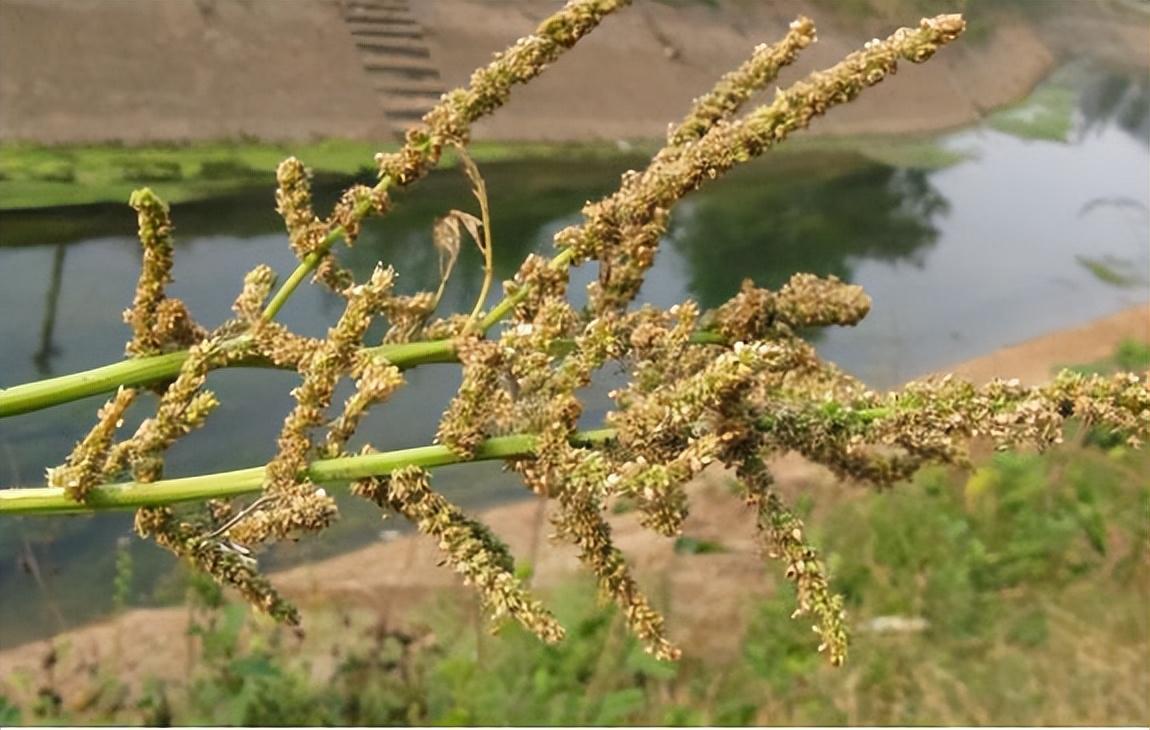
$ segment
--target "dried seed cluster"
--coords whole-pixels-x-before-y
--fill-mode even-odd
[[[798,615],[809,615],[832,664],[845,659],[847,633],[841,598],[832,594],[826,570],[800,521],[773,492],[766,464],[770,457],[793,449],[845,476],[889,485],[930,462],[965,463],[968,439],[985,436],[1001,447],[1056,444],[1067,417],[1120,430],[1135,444],[1150,435],[1150,388],[1136,376],[1104,378],[1065,374],[1037,389],[1000,381],[978,388],[950,377],[914,383],[897,393],[877,394],[821,358],[795,333],[802,328],[854,325],[867,314],[871,302],[859,286],[799,273],[777,292],[748,283],[714,312],[702,313],[690,300],[667,310],[631,306],[677,201],[707,181],[762,153],[818,116],[894,72],[899,59],[921,62],[963,30],[961,17],[944,15],[896,33],[777,93],[773,101],[736,118],[747,101],[816,38],[813,23],[800,17],[780,43],[756,48],[749,59],[698,100],[645,170],[624,175],[617,192],[584,208],[585,223],[558,233],[556,260],[529,255],[505,289],[506,301],[483,318],[481,309],[432,321],[439,293],[393,294],[394,271],[380,267],[361,285],[337,264],[330,250],[337,237],[353,244],[367,215],[387,212],[387,186],[412,184],[438,162],[444,145],[464,146],[472,122],[505,102],[512,86],[532,79],[625,0],[574,0],[472,76],[470,87],[446,94],[395,154],[379,155],[380,185],[348,189],[325,220],[314,213],[307,169],[294,157],[279,165],[276,200],[294,251],[304,264],[286,287],[309,270],[344,298],[344,313],[323,339],[303,338],[273,320],[290,287],[270,297],[276,276],[264,265],[249,273],[233,307],[237,318],[208,334],[162,291],[171,274],[171,227],[166,206],[147,190],[131,198],[139,214],[144,266],[128,321],[134,331],[129,353],[140,355],[191,345],[178,377],[164,385],[157,411],[121,444],[113,439],[134,392],[124,389],[99,412],[98,423],[48,480],[83,501],[95,485],[127,469],[142,483],[160,478],[165,449],[203,422],[217,401],[204,387],[209,370],[253,358],[295,370],[301,377],[258,498],[246,506],[211,501],[199,515],[152,507],[139,511],[136,527],[277,617],[294,623],[299,617],[259,574],[249,546],[321,530],[336,518],[335,503],[308,468],[314,458],[345,456],[363,415],[404,384],[399,365],[362,345],[374,319],[387,319],[386,343],[442,340],[462,365],[462,383],[440,421],[436,438],[460,460],[472,459],[492,435],[530,434],[534,446],[507,461],[534,493],[556,501],[555,538],[574,544],[604,597],[619,605],[631,630],[660,659],[680,655],[613,539],[603,512],[613,500],[625,499],[638,507],[641,524],[663,535],[678,535],[690,506],[683,485],[714,462],[740,478],[767,554],[782,561],[797,590]],[[548,642],[562,638],[562,627],[515,578],[512,557],[495,535],[432,489],[425,470],[412,466],[354,483],[353,492],[398,512],[438,543],[450,565],[477,589],[493,618],[512,617]],[[477,240],[489,267],[492,243],[482,177],[464,158],[484,218],[453,210],[438,226],[441,288],[457,260],[462,225]],[[629,377],[613,393],[605,420],[613,435],[589,445],[576,432],[584,411],[581,393],[608,362],[618,362]],[[585,310],[568,302],[568,267],[589,261],[601,267]],[[341,378],[353,379],[356,390],[333,416],[333,394]],[[487,332],[502,316],[508,319],[497,335]]]
[[[406,186],[421,178],[438,163],[445,145],[465,145],[469,140],[471,124],[507,103],[513,85],[526,83],[537,76],[551,63],[599,24],[610,13],[628,4],[630,0],[570,0],[565,7],[542,22],[533,35],[522,38],[472,75],[468,86],[449,92],[442,97],[440,103],[425,115],[423,122],[407,131],[406,143],[398,153],[376,155],[381,177]]]
[[[565,631],[538,600],[530,596],[514,574],[514,561],[506,545],[483,524],[468,517],[457,507],[429,487],[429,473],[417,467],[407,467],[392,473],[389,477],[364,480],[353,484],[352,491],[382,506],[390,507],[408,519],[424,534],[435,538],[452,568],[462,575],[465,583],[475,585],[492,619],[497,620],[509,615],[549,644],[563,639]]]
[[[805,539],[803,522],[787,508],[777,494],[770,489],[772,478],[760,460],[748,460],[739,471],[744,487],[748,506],[756,510],[758,529],[768,557],[784,561],[786,565],[785,576],[795,584],[798,604],[792,619],[810,613],[814,614],[816,622],[812,627],[822,640],[817,651],[826,652],[831,663],[837,667],[846,660],[848,636],[842,597],[830,591],[826,569],[817,552]]]
[[[133,338],[126,348],[128,356],[138,356],[158,353],[169,347],[175,348],[186,347],[202,339],[204,332],[193,320],[181,300],[167,297],[164,287],[172,281],[172,226],[169,214],[169,207],[147,187],[132,193],[128,204],[138,212],[138,232],[143,251],[141,272],[131,308],[124,312],[124,320],[132,328]]]
[[[113,443],[115,432],[122,424],[124,414],[135,398],[136,390],[121,387],[113,398],[100,408],[97,414],[97,423],[76,447],[62,466],[48,469],[47,481],[50,486],[63,488],[70,498],[78,502],[83,502],[92,488],[106,479],[104,465]]]

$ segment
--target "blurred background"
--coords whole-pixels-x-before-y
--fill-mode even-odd
[[[874,495],[795,460],[780,466],[782,489],[802,506],[846,597],[858,636],[847,668],[823,668],[803,621],[790,621],[788,585],[755,557],[751,525],[718,474],[692,486],[701,507],[680,540],[644,536],[620,514],[617,530],[691,659],[674,669],[648,662],[572,577],[572,555],[546,547],[547,521],[516,480],[492,464],[437,471],[436,486],[470,509],[485,509],[577,628],[566,646],[547,650],[510,630],[502,641],[475,637],[470,600],[403,525],[349,499],[333,533],[261,555],[290,593],[315,607],[308,640],[286,639],[230,607],[156,548],[131,536],[131,516],[7,519],[0,531],[0,722],[150,718],[165,707],[180,721],[564,723],[801,723],[1122,724],[1150,717],[1150,622],[1145,615],[1150,461],[1099,434],[1081,432],[1056,456],[987,456],[972,473],[931,472],[890,494]],[[474,129],[474,151],[491,197],[497,275],[508,278],[529,251],[550,252],[553,233],[579,220],[582,205],[614,190],[623,171],[642,167],[670,123],[757,44],[777,40],[800,13],[816,20],[820,40],[777,80],[782,87],[929,13],[964,12],[969,31],[924,66],[911,65],[765,156],[683,200],[639,299],[664,307],[689,298],[713,308],[731,296],[745,277],[774,288],[802,270],[864,285],[875,305],[859,327],[817,333],[819,353],[880,389],[938,370],[1041,381],[1056,367],[1146,369],[1150,362],[1150,3],[1142,0],[635,0]],[[172,203],[177,235],[174,293],[208,326],[224,321],[246,270],[265,262],[285,276],[295,264],[273,201],[275,163],[293,153],[314,170],[320,211],[351,182],[373,180],[373,152],[395,148],[403,130],[494,53],[530,31],[561,3],[533,0],[0,0],[0,307],[0,387],[95,367],[121,358],[140,252],[127,193],[146,184]],[[283,372],[232,370],[211,376],[222,406],[206,427],[171,450],[167,473],[176,476],[262,464],[270,457],[296,378]],[[474,207],[465,176],[448,165],[402,195],[388,217],[369,222],[357,246],[339,256],[362,277],[379,261],[396,266],[404,292],[435,286],[438,267],[430,226],[449,209]],[[100,397],[0,421],[0,487],[36,485],[88,429]],[[390,449],[427,444],[459,379],[457,368],[437,364],[408,373],[409,386],[365,422],[362,439]],[[303,334],[321,335],[340,312],[338,297],[307,287],[283,310],[281,321]],[[480,259],[468,250],[440,306],[468,311],[480,289]],[[311,682],[318,694],[283,717],[258,713]],[[610,373],[588,393],[588,425],[606,410]],[[346,709],[370,684],[372,709]],[[196,691],[161,689],[194,675]],[[575,292],[596,272],[575,271]]]

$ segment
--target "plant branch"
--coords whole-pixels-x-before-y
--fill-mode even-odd
[[[74,501],[60,488],[12,488],[0,490],[0,515],[79,513],[161,506],[184,502],[232,498],[261,491],[265,467],[253,467],[240,470],[144,483],[132,482],[97,486],[90,491],[84,504]],[[397,469],[408,466],[431,468],[464,462],[529,457],[534,453],[536,437],[530,433],[489,438],[482,443],[474,456],[469,459],[460,456],[446,446],[433,445],[379,453],[314,461],[308,466],[307,477],[316,484],[348,481],[387,474]],[[615,438],[614,429],[599,429],[580,432],[571,437],[575,446],[597,446]]]
[[[529,294],[531,289],[530,285],[525,285],[510,295],[506,296],[492,308],[492,309],[479,323],[480,330],[485,332],[504,318],[519,303]],[[565,249],[549,261],[550,268],[557,270],[569,268],[574,260],[575,252],[571,249]]]
[[[320,244],[304,258],[271,299],[261,315],[264,321],[271,321],[309,273],[313,272],[330,252],[331,248],[340,237],[347,237],[344,225],[337,225],[329,231]],[[367,199],[356,207],[353,214],[353,220],[357,222],[365,218],[372,208],[371,200]],[[385,193],[391,185],[390,178],[385,177],[374,187],[373,194]]]
[[[176,377],[188,356],[187,349],[158,355],[134,358],[70,374],[0,389],[0,418],[15,416],[114,391],[118,388],[144,386]],[[367,353],[381,355],[402,370],[426,364],[458,362],[454,342],[444,339],[384,345],[363,349]],[[500,302],[479,324],[486,331],[499,321],[528,293],[526,287]],[[691,338],[695,344],[728,344],[718,332],[698,331]],[[271,361],[260,358],[249,358],[225,367],[277,368]],[[223,343],[224,349],[244,344],[247,336],[241,336]],[[552,262],[569,261],[571,256],[565,251]],[[563,342],[557,348],[562,355]]]
[[[188,356],[187,349],[159,355],[130,359],[81,372],[23,384],[0,390],[0,418],[31,412],[96,395],[114,391],[121,386],[132,387],[146,385],[176,377]],[[384,356],[399,369],[408,369],[422,364],[452,362],[457,360],[453,343],[449,339],[407,343],[387,344],[371,348],[365,348],[365,352]],[[234,366],[276,368],[274,364],[261,358],[252,358],[238,362]],[[241,336],[223,343],[224,348],[240,346],[246,342],[246,336]]]
[[[91,488],[83,503],[75,501],[61,488],[0,488],[0,515],[47,514],[67,514],[161,506],[185,502],[232,498],[261,491],[266,467],[253,467],[239,470],[143,483],[135,482],[105,484]],[[313,461],[307,468],[307,478],[317,484],[347,481],[388,474],[400,468],[411,466],[430,468],[472,461],[481,461],[533,456],[536,444],[535,434],[515,434],[488,438],[482,442],[472,457],[463,457],[444,445],[432,445],[378,453]],[[869,424],[892,414],[892,410],[885,406],[824,414],[841,426]],[[577,432],[570,438],[574,446],[599,446],[616,438],[616,430],[611,427]],[[756,423],[758,430],[769,431],[778,426],[772,416],[761,416]]]

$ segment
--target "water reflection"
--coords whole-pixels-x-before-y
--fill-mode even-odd
[[[862,154],[825,151],[771,156],[690,197],[680,210],[641,297],[663,306],[691,297],[713,307],[735,292],[744,277],[775,287],[796,270],[830,274],[865,285],[877,302],[871,317],[855,329],[826,331],[816,344],[823,354],[879,387],[1059,327],[1069,326],[1147,299],[1146,277],[1117,288],[1080,262],[1127,262],[1133,271],[1150,271],[1147,101],[1150,91],[1146,78],[1076,67],[1053,78],[1051,88],[1070,89],[1071,132],[1062,143],[1005,135],[987,124],[938,139],[941,148],[965,152],[967,160],[939,170],[883,165]],[[128,305],[139,265],[133,213],[124,205],[0,215],[0,297],[14,315],[0,319],[0,387],[120,359],[127,334],[119,313]],[[108,611],[116,541],[131,528],[127,514],[91,518],[9,521],[0,533],[0,645],[59,629],[53,610],[73,623]],[[294,265],[267,188],[252,194],[174,208],[178,240],[175,293],[208,325],[224,320],[243,273],[262,261],[285,273]],[[577,220],[581,204],[613,189],[621,171],[643,164],[638,158],[484,164],[491,199],[498,275],[506,278],[529,250],[548,251],[554,230]],[[173,476],[261,463],[269,458],[296,379],[291,373],[243,369],[214,373],[209,381],[223,403],[206,428],[172,449],[168,472]],[[463,176],[451,171],[432,175],[385,220],[370,223],[357,247],[340,255],[362,276],[379,260],[396,265],[401,289],[411,291],[435,283],[439,263],[429,241],[432,220],[451,208],[475,208]],[[83,435],[101,398],[0,421],[0,486],[33,483]],[[363,434],[381,449],[426,444],[459,377],[456,367],[431,366],[409,373],[409,387],[364,423]],[[378,512],[350,500],[333,538],[286,547],[265,558],[273,562],[321,556],[376,537]],[[521,495],[521,488],[495,464],[437,473],[437,484],[466,504],[477,505]],[[164,553],[136,542],[136,602],[178,597],[178,574]],[[339,299],[314,287],[300,290],[280,316],[296,331],[320,336],[338,313]],[[468,311],[479,291],[479,277],[457,275],[444,295],[445,307]],[[479,256],[467,249],[457,271],[477,272]],[[321,186],[321,205],[332,200],[343,183]],[[603,392],[591,393],[590,410],[605,408]],[[584,283],[595,275],[591,269],[574,273],[574,282]],[[48,594],[54,609],[39,609]]]
[[[1081,83],[1078,107],[1084,121],[1082,130],[1083,134],[1113,126],[1126,132],[1136,140],[1150,146],[1150,80],[1144,75],[1131,75],[1116,73],[1089,74]]]
[[[59,350],[53,341],[59,297],[61,289],[63,269],[67,248],[66,243],[58,243],[55,248],[53,256],[50,278],[45,297],[44,312],[40,333],[40,346],[32,357],[37,373],[45,377],[52,375],[53,371],[51,361],[55,355],[59,354]]]
[[[782,174],[764,165],[717,186],[713,195],[702,196],[673,232],[673,248],[686,260],[689,273],[688,289],[706,308],[720,305],[749,277],[762,286],[778,288],[797,270],[853,280],[853,266],[862,259],[886,262],[902,261],[921,266],[923,255],[938,239],[937,221],[949,210],[947,201],[931,183],[926,171],[892,168],[843,158],[836,162],[829,160],[821,174],[809,175],[797,170]]]

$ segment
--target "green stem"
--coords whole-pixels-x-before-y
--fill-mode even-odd
[[[62,514],[137,508],[145,506],[161,506],[184,502],[231,498],[261,491],[265,467],[253,467],[240,470],[144,483],[132,482],[102,485],[94,488],[84,503],[78,503],[68,497],[63,489],[49,487],[0,489],[0,515],[45,514]],[[463,458],[442,444],[387,452],[314,461],[308,468],[308,477],[315,483],[343,482],[367,477],[384,475],[404,466],[431,468],[464,462],[529,457],[534,453],[536,437],[530,433],[489,438],[482,443],[472,458]],[[596,446],[615,439],[615,429],[605,428],[575,433],[571,442],[578,446]],[[868,424],[891,415],[888,407],[875,407],[841,414],[846,418],[860,424]],[[762,416],[756,424],[760,430],[768,431],[776,426],[771,416]],[[443,354],[426,347],[423,356],[435,357]],[[421,346],[435,343],[412,343]]]
[[[479,329],[485,332],[500,321],[519,303],[525,298],[530,291],[530,286],[522,286],[514,293],[503,298],[480,322]],[[550,267],[557,270],[569,267],[574,257],[574,251],[568,248],[556,255],[549,263]]]
[[[174,378],[178,375],[181,366],[189,354],[185,350],[154,356],[135,358],[77,373],[14,386],[0,390],[0,418],[17,415],[116,390],[120,386],[134,387]],[[430,341],[383,345],[364,350],[370,353],[382,355],[401,369],[408,369],[422,364],[452,362],[458,360],[451,340]],[[267,360],[255,358],[238,362],[235,366],[276,367]],[[241,344],[242,336],[224,343],[224,347]]]
[[[189,353],[184,350],[159,355],[135,358],[76,373],[0,389],[0,418],[23,414],[114,391],[120,386],[137,387],[175,378]],[[381,355],[402,370],[426,364],[458,362],[453,341],[444,339],[396,344],[389,344],[363,349],[367,353]],[[691,341],[700,344],[726,344],[724,338],[716,332],[700,331],[692,334]],[[242,367],[275,368],[274,364],[262,358],[251,358],[226,366]],[[555,345],[555,355],[565,354],[573,343],[561,341]],[[246,337],[242,336],[224,343],[224,347],[240,344]]]
[[[331,247],[344,231],[341,226],[336,226],[327,236],[318,248],[310,253],[302,260],[266,306],[261,316],[264,321],[272,320],[290,297],[307,276],[314,270],[329,252]]]
[[[213,499],[225,499],[260,492],[266,467],[254,467],[234,471],[144,483],[132,482],[102,485],[94,488],[84,503],[78,503],[67,496],[63,489],[50,487],[0,490],[0,515],[45,514],[64,514],[139,508]],[[367,477],[385,475],[404,466],[431,468],[464,462],[529,457],[534,453],[536,437],[530,433],[489,438],[483,442],[473,457],[464,458],[442,445],[425,446],[388,452],[315,461],[308,468],[308,477],[315,483],[344,482]],[[573,434],[572,443],[578,446],[596,446],[615,438],[614,429],[597,429]]]
[[[264,321],[271,321],[306,277],[317,268],[322,261],[329,253],[331,248],[340,237],[347,237],[344,226],[336,226],[329,231],[321,243],[300,262],[289,277],[275,294],[264,310],[261,316]],[[362,221],[372,209],[372,202],[370,197],[359,202],[353,213],[355,222]],[[373,190],[373,194],[384,192],[391,186],[390,178],[383,177]]]

